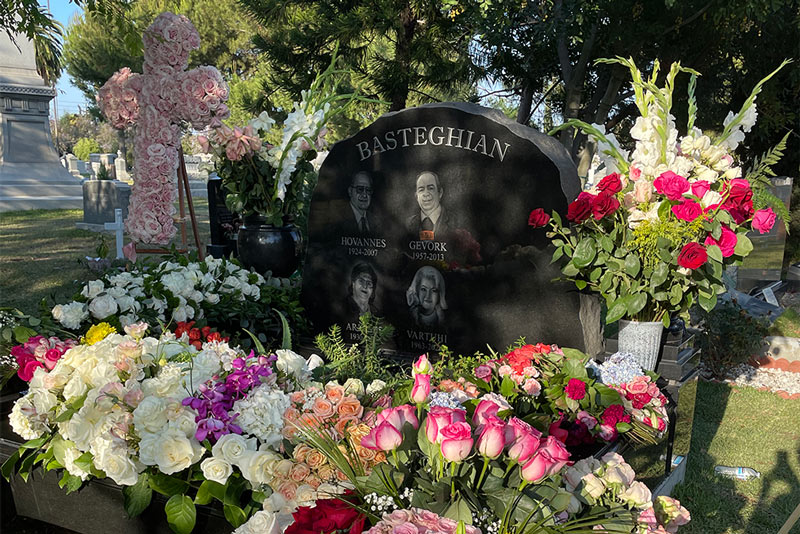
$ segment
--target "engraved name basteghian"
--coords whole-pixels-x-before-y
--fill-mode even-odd
[[[422,146],[427,145],[452,147],[465,150],[469,150],[496,159],[503,161],[511,144],[499,140],[467,129],[441,126],[436,126],[429,128],[425,126],[417,126],[388,131],[381,136],[373,136],[372,140],[359,142],[356,146],[358,150],[361,162],[377,154],[411,146]]]

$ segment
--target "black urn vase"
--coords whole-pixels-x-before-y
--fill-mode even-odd
[[[239,228],[237,241],[238,257],[244,266],[265,275],[269,270],[274,277],[288,277],[299,267],[302,241],[300,232],[294,224],[290,223],[280,227],[268,224],[263,216],[255,215],[245,216],[243,225]]]

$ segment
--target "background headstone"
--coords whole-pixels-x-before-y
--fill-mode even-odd
[[[551,252],[545,229],[531,229],[527,224],[529,212],[536,207],[563,212],[581,188],[576,169],[563,147],[554,139],[512,121],[497,111],[469,104],[434,104],[388,114],[352,137],[335,145],[323,164],[311,205],[302,300],[317,332],[339,323],[347,340],[355,342],[359,315],[369,311],[396,326],[395,349],[411,354],[434,349],[442,344],[462,353],[485,349],[487,343],[500,350],[524,335],[529,340],[585,348],[578,294],[567,284],[550,282],[559,275],[559,267],[550,264]],[[432,221],[424,221],[422,210],[433,210]],[[599,322],[599,315],[586,319]]]
[[[60,164],[59,156],[52,143],[49,121],[49,103],[55,94],[54,88],[47,86],[36,71],[34,45],[24,35],[15,35],[16,45],[5,31],[0,31],[0,211],[32,209],[80,208],[82,201],[80,181]]]
[[[129,179],[129,175],[127,171],[127,163],[121,151],[117,151],[117,156],[114,161],[115,172],[115,176],[117,180],[121,180],[125,181]]]
[[[127,216],[131,188],[128,184],[115,180],[85,180],[82,185],[83,191],[83,222],[87,224],[102,224],[115,221],[115,209],[122,209],[123,218]]]
[[[232,252],[236,256],[237,247],[234,235],[238,217],[226,208],[224,192],[222,188],[222,180],[215,174],[211,174],[208,181],[207,186],[210,232],[210,238],[211,242],[207,247],[208,254],[216,258],[229,257]]]

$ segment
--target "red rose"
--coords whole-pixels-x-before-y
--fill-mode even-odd
[[[330,534],[337,531],[350,530],[352,534],[359,534],[364,527],[364,516],[349,503],[340,499],[325,499],[316,501],[316,505],[313,509],[306,507],[300,507],[293,513],[294,523],[285,529],[285,534]]]
[[[640,409],[647,405],[651,401],[651,396],[646,393],[641,393],[633,395],[633,400],[632,404],[635,409]]]
[[[752,225],[753,229],[759,231],[760,234],[768,233],[772,228],[776,220],[776,215],[772,209],[773,208],[767,208],[756,211],[753,217]]]
[[[734,179],[724,185],[723,192],[723,197],[728,196],[720,207],[729,212],[736,223],[741,224],[753,215],[752,190],[748,181],[744,179]]]
[[[528,225],[537,228],[543,227],[547,225],[550,220],[550,215],[544,212],[543,208],[537,208],[532,210],[529,216]]]
[[[703,210],[701,205],[693,200],[685,199],[679,204],[671,207],[672,211],[678,219],[690,222],[693,221],[702,214]]]
[[[653,184],[657,192],[664,195],[671,200],[679,200],[685,192],[689,191],[690,187],[687,179],[670,171],[666,171],[660,175],[654,180]]]
[[[620,192],[623,188],[621,179],[619,174],[616,172],[606,176],[597,184],[596,189],[601,192],[605,192],[610,194],[614,194]]]
[[[625,415],[624,407],[620,404],[613,404],[606,408],[601,417],[602,417],[603,424],[613,427],[617,424],[617,422],[621,421]]]
[[[568,206],[567,219],[572,222],[580,223],[586,220],[591,215],[594,196],[585,192],[581,192],[576,199]]]
[[[678,262],[679,266],[691,269],[696,269],[703,265],[707,260],[707,251],[703,246],[695,242],[685,244],[678,256]]]
[[[605,216],[617,210],[621,205],[614,195],[606,192],[602,192],[593,199],[592,208],[592,212],[596,220],[600,220]]]
[[[208,326],[206,326],[201,328],[201,332],[204,338],[206,339],[208,338],[210,333],[211,333],[211,328]]]
[[[703,180],[697,180],[691,184],[691,193],[698,198],[702,199],[706,193],[710,190],[710,182]]]
[[[193,329],[189,330],[188,334],[190,341],[194,341],[202,339],[201,338],[201,334],[200,330],[196,328],[191,328]]]
[[[568,398],[575,400],[580,400],[584,398],[586,393],[586,383],[581,380],[576,378],[571,378],[568,382],[567,386],[565,387],[565,391]]]

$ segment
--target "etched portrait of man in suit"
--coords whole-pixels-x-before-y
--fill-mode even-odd
[[[369,208],[372,202],[373,188],[373,184],[371,176],[362,170],[353,175],[348,191],[353,218],[347,218],[347,222],[343,231],[349,235],[367,235],[376,233],[376,221],[372,220],[369,214]]]
[[[425,171],[418,175],[415,185],[415,196],[419,210],[407,220],[409,232],[420,240],[428,240],[441,239],[443,235],[447,233],[450,228],[449,214],[441,203],[444,191],[437,173]]]

